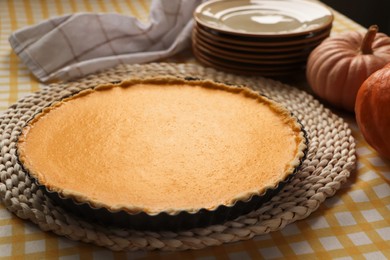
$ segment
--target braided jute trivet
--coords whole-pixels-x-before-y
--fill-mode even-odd
[[[12,105],[1,117],[0,136],[1,151],[0,164],[0,197],[9,211],[24,219],[28,219],[35,223],[44,231],[51,231],[61,236],[65,236],[73,240],[88,242],[115,250],[175,250],[196,249],[249,239],[255,236],[282,229],[285,225],[308,216],[328,197],[332,196],[348,178],[356,163],[354,139],[348,126],[342,119],[332,113],[306,92],[273,80],[260,77],[244,77],[222,72],[192,64],[153,63],[145,65],[123,65],[73,82],[52,84]],[[16,149],[17,138],[27,121],[44,107],[48,106],[53,102],[80,91],[110,81],[116,81],[131,77],[144,77],[158,75],[190,76],[247,86],[259,91],[284,105],[296,115],[303,125],[308,134],[308,147],[307,156],[300,171],[284,189],[256,211],[224,224],[178,232],[145,232],[113,228],[86,222],[55,205],[36,186],[22,169],[17,160]]]

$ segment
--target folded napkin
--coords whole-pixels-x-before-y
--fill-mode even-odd
[[[111,13],[107,14],[81,13],[66,15],[49,19],[36,25],[20,29],[12,34],[9,38],[10,43],[15,52],[37,78],[43,82],[54,80],[67,80],[83,76],[93,72],[120,64],[141,63],[149,62],[168,57],[181,51],[190,45],[190,36],[193,23],[192,15],[195,8],[201,2],[198,0],[153,0],[151,4],[151,10],[148,23],[144,24],[134,17]]]

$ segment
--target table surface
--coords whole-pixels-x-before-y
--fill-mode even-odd
[[[166,259],[178,258],[195,259],[211,259],[228,258],[233,259],[284,258],[295,259],[299,258],[380,259],[390,258],[390,168],[390,162],[380,157],[364,140],[356,125],[353,114],[335,112],[350,124],[353,135],[356,140],[358,161],[357,168],[351,175],[349,179],[333,197],[329,198],[313,213],[307,218],[288,225],[284,229],[244,241],[198,250],[179,252],[113,252],[101,247],[69,240],[51,233],[42,231],[35,225],[10,213],[0,201],[0,258],[26,258],[115,259],[120,258],[141,259],[149,258]],[[43,86],[33,77],[12,51],[8,42],[8,38],[11,32],[28,25],[32,25],[53,16],[83,11],[94,12],[116,12],[135,16],[147,22],[150,5],[150,0],[104,1],[86,0],[82,1],[68,0],[44,1],[26,0],[2,0],[0,4],[0,108],[1,112],[21,98],[39,89]],[[365,29],[340,13],[336,12],[332,31],[332,35],[351,30],[365,31]],[[172,61],[194,62],[193,56],[187,54],[175,56]]]

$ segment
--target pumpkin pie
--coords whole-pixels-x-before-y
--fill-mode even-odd
[[[104,222],[106,218],[92,212],[103,209],[106,215],[120,212],[125,218],[125,226],[138,227],[133,217],[142,214],[142,221],[160,215],[167,219],[183,215],[196,219],[201,212],[204,223],[204,212],[211,215],[223,207],[218,221],[229,219],[228,212],[241,203],[249,211],[261,204],[259,200],[269,190],[275,190],[295,172],[304,157],[306,139],[302,127],[286,108],[246,87],[223,84],[208,80],[188,79],[164,76],[143,79],[133,78],[121,82],[97,86],[56,102],[35,116],[23,129],[17,145],[19,159],[26,171],[50,194],[55,194],[58,200],[70,200],[74,207],[86,205],[91,214]],[[200,221],[190,220],[186,227],[198,226]],[[168,220],[168,228],[178,224]],[[153,224],[146,223],[147,228]]]

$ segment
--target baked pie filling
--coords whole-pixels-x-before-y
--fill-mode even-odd
[[[84,91],[55,103],[34,117],[23,130],[18,142],[18,156],[25,169],[42,185],[66,198],[72,198],[75,202],[87,203],[96,208],[102,207],[112,211],[124,211],[131,214],[143,212],[153,216],[163,212],[174,215],[182,211],[195,213],[202,209],[213,210],[221,205],[232,206],[238,201],[249,201],[253,195],[261,195],[269,188],[274,188],[300,165],[305,149],[305,138],[300,125],[287,109],[247,88],[231,86],[206,80],[188,80],[171,77],[156,77],[144,79],[129,79],[117,84],[108,84]]]

